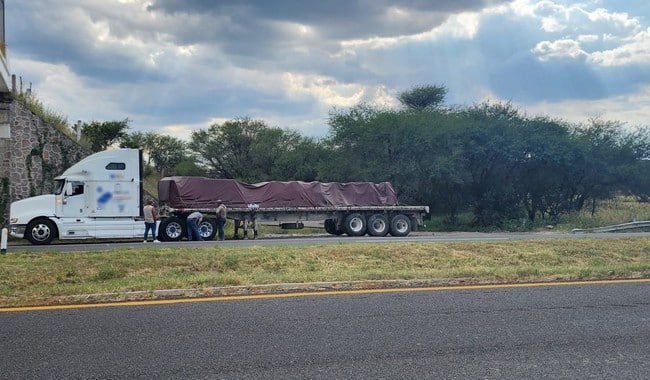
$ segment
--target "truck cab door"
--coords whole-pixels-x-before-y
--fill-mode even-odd
[[[86,190],[84,181],[67,181],[61,196],[61,200],[57,199],[57,215],[60,219],[62,224],[60,234],[60,238],[88,237],[94,235],[94,222],[88,216],[85,197]]]
[[[73,218],[82,216],[86,216],[85,207],[86,209],[86,202],[84,196],[84,183],[77,181],[66,182],[66,183],[62,193],[60,196],[61,201],[57,200],[56,204],[57,206],[57,216],[61,218]]]

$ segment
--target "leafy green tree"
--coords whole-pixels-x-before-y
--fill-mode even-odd
[[[273,178],[284,180],[299,180],[308,182],[321,180],[319,170],[329,157],[328,150],[318,141],[312,138],[296,136],[296,140],[290,145],[287,148],[279,158],[273,170]]]
[[[147,160],[145,164],[148,167],[153,167],[162,177],[175,174],[175,167],[180,163],[189,159],[189,155],[187,149],[188,144],[184,141],[177,138],[165,135],[161,135],[154,132],[135,132],[122,137],[120,146],[124,148],[135,148],[142,149]]]
[[[107,121],[101,122],[97,121],[93,121],[89,123],[84,123],[82,126],[81,134],[84,139],[89,142],[91,146],[91,150],[96,152],[101,151],[118,142],[127,135],[127,131],[129,128],[129,119],[125,119],[121,121]]]
[[[220,124],[214,124],[206,130],[200,130],[192,132],[191,139],[189,146],[199,162],[207,168],[208,172],[219,178],[233,178],[248,182],[252,182],[287,179],[296,177],[296,165],[288,172],[284,172],[280,169],[288,170],[291,166],[288,162],[291,152],[296,152],[302,144],[308,144],[297,132],[269,127],[263,121],[246,118],[239,118]]]
[[[120,144],[120,148],[127,148],[142,149],[145,154],[147,166],[152,166],[152,157],[150,154],[152,151],[157,149],[156,145],[157,139],[160,137],[157,133],[149,131],[149,132],[138,132],[129,133],[122,137]]]
[[[330,115],[330,136],[326,141],[330,156],[325,163],[327,167],[320,172],[324,178],[339,181],[370,181],[377,182],[388,181],[392,183],[402,202],[406,204],[428,204],[434,209],[448,213],[452,220],[462,207],[463,199],[462,193],[466,187],[467,177],[464,166],[464,157],[458,133],[459,119],[453,114],[432,109],[395,111],[378,109],[367,105],[359,105],[346,112],[340,111]]]
[[[205,169],[197,164],[195,158],[185,158],[176,165],[174,169],[174,174],[181,176],[205,176],[206,174]]]
[[[153,142],[154,145],[148,153],[151,158],[157,171],[162,177],[175,174],[174,169],[177,165],[188,158],[187,147],[188,144],[184,141],[174,137],[165,135],[158,135]]]
[[[636,127],[626,137],[633,152],[636,159],[634,165],[628,165],[620,170],[622,179],[624,183],[624,193],[636,196],[638,200],[645,202],[650,202],[650,127]]]
[[[436,108],[440,106],[444,100],[447,93],[447,87],[436,85],[426,85],[424,86],[416,86],[411,89],[398,94],[398,99],[406,108],[421,110],[427,108]]]
[[[587,201],[591,201],[591,211],[595,213],[597,201],[612,198],[616,193],[630,190],[630,173],[634,173],[636,168],[641,168],[646,149],[639,142],[643,140],[648,141],[648,137],[643,138],[637,134],[627,132],[623,123],[612,121],[602,121],[594,118],[587,126],[576,129],[574,133],[577,148],[582,152],[584,159],[573,164],[578,168],[581,181],[577,187],[578,198],[574,209],[581,209]]]
[[[556,217],[562,213],[571,211],[575,194],[572,182],[577,178],[574,163],[581,155],[576,150],[567,124],[544,117],[539,117],[531,119],[526,119],[520,126],[521,155],[518,159],[516,188],[522,205],[525,209],[529,220],[533,223],[537,216],[549,216]]]

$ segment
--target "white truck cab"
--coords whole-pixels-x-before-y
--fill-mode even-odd
[[[10,234],[14,237],[27,239],[33,244],[49,244],[53,239],[130,238],[142,236],[144,232],[144,223],[141,215],[142,205],[142,152],[137,149],[117,149],[104,151],[88,156],[69,168],[60,176],[55,178],[55,189],[54,194],[41,195],[12,202],[10,209]]]

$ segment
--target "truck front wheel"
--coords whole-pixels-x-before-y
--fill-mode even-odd
[[[43,218],[34,220],[29,223],[25,232],[25,236],[28,241],[32,244],[37,245],[46,245],[51,243],[51,242],[57,234],[56,226],[51,220]]]
[[[171,216],[163,220],[160,224],[159,233],[161,240],[166,241],[180,241],[183,236],[183,229],[181,219],[175,216]]]

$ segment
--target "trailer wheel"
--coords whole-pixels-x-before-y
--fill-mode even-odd
[[[358,213],[349,214],[346,218],[344,224],[345,232],[350,236],[363,236],[366,232],[366,220],[364,216]]]
[[[29,223],[25,232],[25,237],[31,244],[38,245],[47,245],[51,243],[51,242],[57,234],[57,230],[55,225],[50,219],[43,218],[33,220]]]
[[[406,236],[410,233],[411,229],[411,222],[409,218],[404,215],[400,214],[393,217],[390,222],[390,235],[397,237],[402,237]]]
[[[381,214],[374,214],[368,218],[367,225],[367,230],[369,235],[373,236],[382,237],[387,235],[390,228],[388,219],[385,215]]]
[[[160,228],[159,234],[163,241],[180,241],[184,235],[184,231],[183,224],[180,218],[172,216],[163,220],[160,224]]]
[[[332,219],[326,219],[324,223],[324,226],[327,233],[338,236],[342,235],[345,231],[344,231],[337,229],[335,221]]]
[[[203,239],[207,241],[214,240],[217,230],[217,223],[215,219],[211,218],[205,218],[201,223],[198,227],[199,227],[199,233]]]

